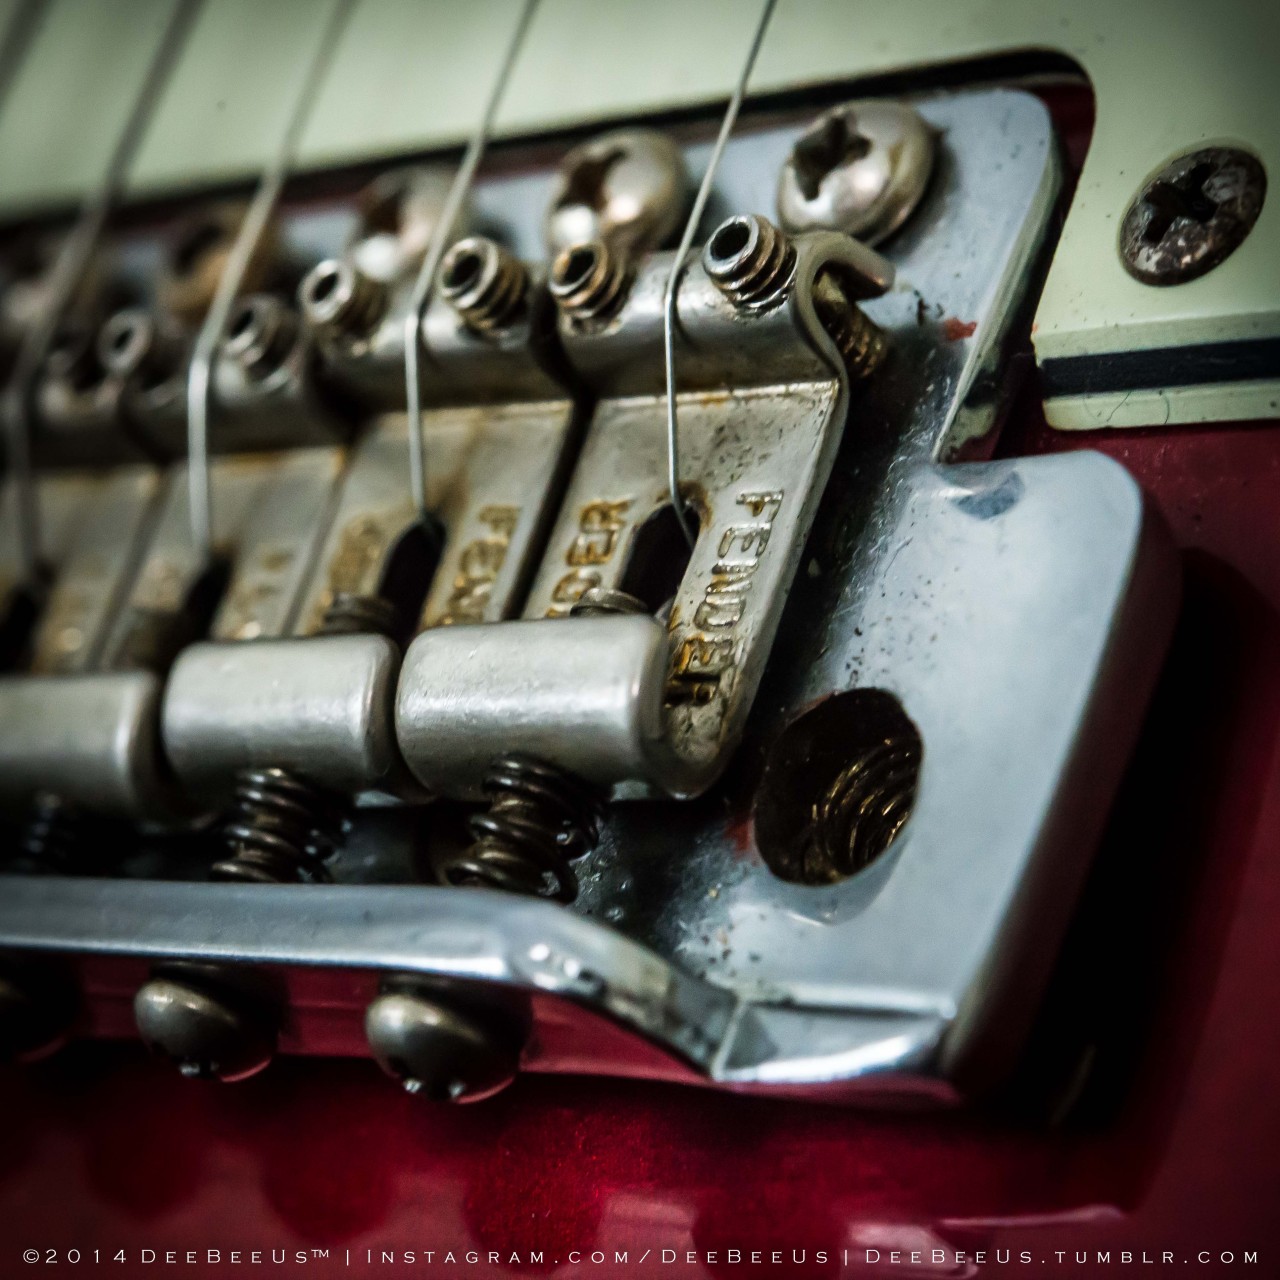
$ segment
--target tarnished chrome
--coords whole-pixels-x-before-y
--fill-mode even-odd
[[[161,678],[149,671],[98,671],[80,674],[0,677],[0,720],[10,731],[0,735],[0,806],[18,814],[44,791],[86,812],[131,818],[162,818],[180,811],[181,806],[163,761],[159,730]]]
[[[516,319],[527,304],[530,277],[523,263],[505,248],[486,237],[472,236],[454,243],[441,264],[440,294],[469,326],[481,332],[489,332],[504,327]]]
[[[474,178],[486,150],[497,111],[540,0],[523,0],[514,28],[477,123],[450,188],[423,261],[414,282],[403,324],[403,367],[409,434],[410,489],[419,521],[430,520],[429,489],[422,405],[420,334],[441,262],[454,236]]]
[[[621,129],[601,134],[571,149],[562,160],[544,224],[547,252],[553,258],[565,249],[598,239],[624,257],[663,247],[678,228],[688,200],[690,178],[682,149],[668,135],[653,129]]]
[[[564,385],[544,366],[545,335],[553,320],[545,286],[535,278],[524,311],[496,331],[477,332],[444,297],[434,300],[423,319],[422,344],[430,395],[421,414],[423,434],[433,458],[426,509],[444,530],[443,550],[421,615],[411,628],[492,621],[513,616],[536,563],[542,535],[559,499],[558,484],[578,431],[574,403]],[[354,447],[328,536],[320,553],[321,572],[308,591],[299,622],[303,632],[314,630],[335,594],[376,595],[395,552],[407,537],[421,537],[419,511],[403,475],[410,430],[405,413],[385,413],[373,418]],[[399,350],[391,358],[339,363],[330,351],[330,373],[375,404],[399,389]],[[393,318],[380,327],[376,341],[395,342],[398,326]]]
[[[214,455],[342,443],[352,434],[353,423],[319,383],[317,347],[291,304],[270,294],[253,294],[241,298],[231,312],[227,336],[215,365],[213,387],[218,419],[211,443]]]
[[[463,1008],[455,997],[414,988],[412,984],[402,982],[381,993],[366,1010],[365,1029],[371,1052],[383,1070],[411,1094],[432,1101],[460,1103],[480,1100],[504,1088],[514,1080],[519,1063],[520,1037],[493,1012]]]
[[[777,0],[764,0],[753,36],[735,88],[726,107],[716,141],[709,158],[677,249],[670,265],[664,296],[663,319],[663,350],[666,398],[668,491],[672,509],[690,547],[695,545],[694,529],[680,481],[680,452],[679,445],[675,333],[679,291],[687,259],[703,217],[721,159],[737,118],[755,62]]]
[[[443,795],[476,796],[483,773],[497,756],[518,752],[553,763],[593,783],[609,784],[645,776],[661,737],[667,650],[664,628],[648,614],[575,618],[570,625],[544,619],[514,622],[498,627],[449,627],[425,631],[408,650],[396,702],[396,733],[409,767],[426,787]]]
[[[905,223],[922,200],[932,175],[936,144],[933,130],[910,104],[871,99],[846,103],[824,112],[796,142],[778,176],[777,208],[782,227],[791,232],[833,230],[850,234],[870,245],[877,245]]]
[[[298,597],[312,569],[317,541],[323,532],[342,458],[337,448],[311,448],[280,454],[216,456],[209,466],[219,494],[213,544],[218,560],[230,567],[227,587],[213,620],[211,636],[217,639],[247,639],[288,633],[296,614]],[[119,663],[136,635],[156,614],[175,614],[184,610],[210,570],[202,548],[194,546],[190,537],[189,492],[180,467],[176,467],[137,573],[107,644],[105,662]]]
[[[385,283],[367,274],[356,263],[343,259],[330,259],[317,264],[304,279],[299,288],[299,300],[303,313],[312,329],[325,338],[337,339],[356,346],[357,355],[363,348],[362,340],[370,337],[387,310],[389,289]]]
[[[102,489],[104,477],[87,470],[45,472],[38,479],[42,534],[41,545],[43,562],[54,579],[77,540],[77,535],[94,508],[94,500]],[[20,526],[23,504],[17,477],[7,474],[0,477],[0,624],[8,623],[24,599],[30,607],[37,601],[29,595],[31,584],[27,578],[22,558]]]
[[[249,207],[245,202],[232,200],[210,204],[183,218],[173,229],[155,281],[157,308],[193,330],[198,329],[215,297]],[[240,287],[246,291],[266,288],[278,265],[280,253],[279,229],[275,219],[269,217],[245,261]]]
[[[89,672],[102,665],[107,652],[108,630],[132,579],[159,503],[168,488],[164,477],[152,467],[117,467],[95,480],[76,532],[60,562],[33,635],[30,670],[36,674],[55,675]]]
[[[10,879],[0,900],[0,944],[25,950],[164,957],[278,967],[332,966],[427,977],[430,990],[493,985],[527,998],[533,1022],[521,1069],[566,1069],[549,1044],[571,1038],[573,1071],[637,1070],[653,1076],[847,1097],[950,1099],[996,1080],[1017,1046],[1143,709],[1173,607],[1172,558],[1135,485],[1116,465],[1088,453],[954,465],[956,455],[978,456],[1008,390],[1001,361],[1046,232],[1057,189],[1053,134],[1043,105],[1019,92],[935,96],[919,105],[944,158],[914,218],[885,246],[897,270],[897,288],[865,303],[866,315],[890,336],[890,355],[862,389],[783,618],[743,744],[743,760],[764,760],[779,736],[832,695],[878,688],[897,701],[921,738],[918,783],[906,823],[891,814],[873,856],[819,884],[780,879],[759,855],[746,772],[702,801],[611,805],[600,849],[575,864],[580,893],[571,908],[514,896],[367,882],[393,869],[394,822],[356,829],[328,887]],[[730,141],[718,181],[729,208],[768,209],[773,180],[800,129],[780,126]],[[652,402],[661,389],[629,382],[629,363],[660,363],[661,280],[632,296],[650,314],[647,362],[630,348],[611,366],[605,339],[572,338],[580,369],[615,401]],[[700,281],[709,305],[744,338],[752,331],[708,278]],[[585,532],[593,549],[609,547],[610,512],[593,512]],[[745,340],[732,372],[747,381],[762,355]],[[365,1014],[363,993],[342,1012],[355,1035]],[[679,363],[682,380],[700,367],[693,352]],[[566,635],[590,618],[546,623]]]
[[[549,284],[550,291],[561,311],[569,321],[580,327],[602,325],[612,319],[621,307],[633,282],[633,266],[627,258],[604,241],[596,239],[561,250],[552,263]]]
[[[419,266],[445,213],[453,172],[444,165],[421,165],[394,169],[375,178],[356,198],[358,221],[347,244],[346,255],[365,276],[388,284],[402,278]],[[457,219],[457,231],[465,230],[471,218],[465,204]]]
[[[800,554],[844,428],[849,386],[844,362],[814,309],[815,282],[828,273],[845,280],[852,298],[882,293],[893,280],[892,268],[874,252],[844,237],[818,234],[795,241],[792,267],[778,279],[773,307],[751,309],[725,297],[700,263],[689,267],[680,291],[681,381],[676,394],[685,425],[679,461],[686,502],[700,526],[687,570],[672,586],[664,733],[635,779],[676,794],[697,794],[720,773],[741,736]],[[670,271],[671,255],[656,255],[645,264],[615,324],[601,334],[562,324],[566,352],[582,377],[600,397],[560,515],[526,607],[526,617],[564,617],[587,590],[624,589],[646,550],[640,531],[670,508],[662,464],[668,442],[663,373],[663,288]]]
[[[108,659],[110,637],[166,484],[152,468],[120,467],[82,485],[80,499],[85,506],[59,557],[58,568],[31,638],[29,659],[22,672],[0,676],[0,805],[19,815],[38,793],[48,792],[73,805],[94,811],[133,815],[171,810],[172,796],[158,743],[158,682],[150,672],[111,672]]]
[[[211,966],[171,965],[163,967],[137,992],[134,1002],[135,1019],[142,1042],[155,1054],[172,1062],[183,1076],[198,1079],[215,1079],[227,1083],[243,1080],[266,1068],[275,1053],[277,1030],[272,1012],[260,995],[247,990],[224,970],[215,970]]]

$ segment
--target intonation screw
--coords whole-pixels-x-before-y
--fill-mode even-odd
[[[295,310],[280,299],[270,295],[259,294],[242,299],[232,314],[223,351],[225,356],[236,363],[249,379],[263,380],[281,367],[296,342],[300,325]]]
[[[767,219],[760,215],[750,214],[733,217],[719,225],[708,241],[703,254],[703,264],[708,276],[728,299],[742,309],[765,309],[781,302],[794,275],[796,255],[789,238]]]
[[[322,334],[337,337],[363,337],[369,334],[386,313],[388,298],[387,286],[367,275],[349,261],[330,259],[317,264],[299,286],[299,303],[307,322]]]
[[[509,326],[525,311],[529,279],[525,265],[506,249],[487,237],[474,236],[458,241],[444,257],[440,270],[440,292],[467,326],[483,334]]]
[[[631,271],[625,259],[600,239],[564,249],[552,263],[549,288],[561,311],[575,323],[582,324],[609,319],[622,307],[631,286]]]

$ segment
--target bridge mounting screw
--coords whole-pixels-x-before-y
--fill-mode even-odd
[[[275,1022],[261,1002],[210,975],[184,968],[156,974],[137,992],[134,1002],[135,1022],[144,1044],[155,1054],[169,1060],[187,1078],[238,1081],[263,1070],[272,1060],[276,1046]]]
[[[469,1102],[489,1096],[510,1084],[518,1071],[520,1040],[498,1021],[423,992],[390,989],[379,995],[366,1010],[365,1030],[370,1049],[382,1069],[399,1082],[407,1092],[436,1102]]]
[[[1262,208],[1266,191],[1266,175],[1262,164],[1251,154],[1236,148],[1212,147],[1190,152],[1168,163],[1142,186],[1127,209],[1120,228],[1119,249],[1121,260],[1129,274],[1147,285],[1170,286],[1193,280],[1215,269],[1241,245],[1252,229]]]
[[[871,245],[879,244],[908,220],[925,194],[934,166],[936,146],[934,131],[912,107],[900,102],[868,100],[846,103],[821,114],[796,142],[779,175],[776,206],[782,227],[791,234],[816,230],[840,231]]]
[[[630,258],[661,246],[679,230],[688,204],[690,179],[681,149],[668,135],[649,129],[623,129],[602,134],[575,147],[563,159],[545,223],[546,242],[552,257],[574,246],[600,239],[619,254]]]

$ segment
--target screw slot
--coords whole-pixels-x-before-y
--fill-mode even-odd
[[[1237,148],[1214,147],[1187,154],[1169,163],[1137,192],[1122,221],[1119,243],[1121,260],[1127,271],[1142,283],[1165,286],[1188,282],[1213,270],[1241,245],[1255,224],[1265,199],[1266,175],[1262,165],[1251,155]]]
[[[795,174],[801,191],[807,200],[817,199],[823,181],[838,167],[865,158],[873,147],[870,140],[850,127],[848,118],[840,113],[823,118],[816,127],[797,142],[794,149]]]

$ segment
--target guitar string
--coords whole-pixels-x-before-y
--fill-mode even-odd
[[[690,524],[679,481],[679,450],[674,339],[679,284],[711,191],[714,178],[743,101],[753,68],[776,4],[776,0],[764,0],[753,36],[736,84],[725,110],[717,138],[688,217],[681,240],[673,261],[665,290],[663,328],[667,430],[667,478],[670,501],[690,550],[695,546],[696,536]]]
[[[335,0],[317,48],[302,80],[275,153],[264,170],[221,273],[213,299],[206,314],[193,349],[187,384],[188,499],[191,535],[196,550],[207,560],[212,558],[214,545],[211,473],[209,459],[209,419],[212,364],[231,310],[249,263],[272,214],[296,155],[302,134],[356,0]]]
[[[513,68],[540,0],[525,0],[494,79],[483,110],[452,183],[412,291],[403,336],[411,495],[424,529],[432,528],[428,505],[428,481],[420,380],[421,324],[435,284],[435,278],[488,143],[493,124]]]

